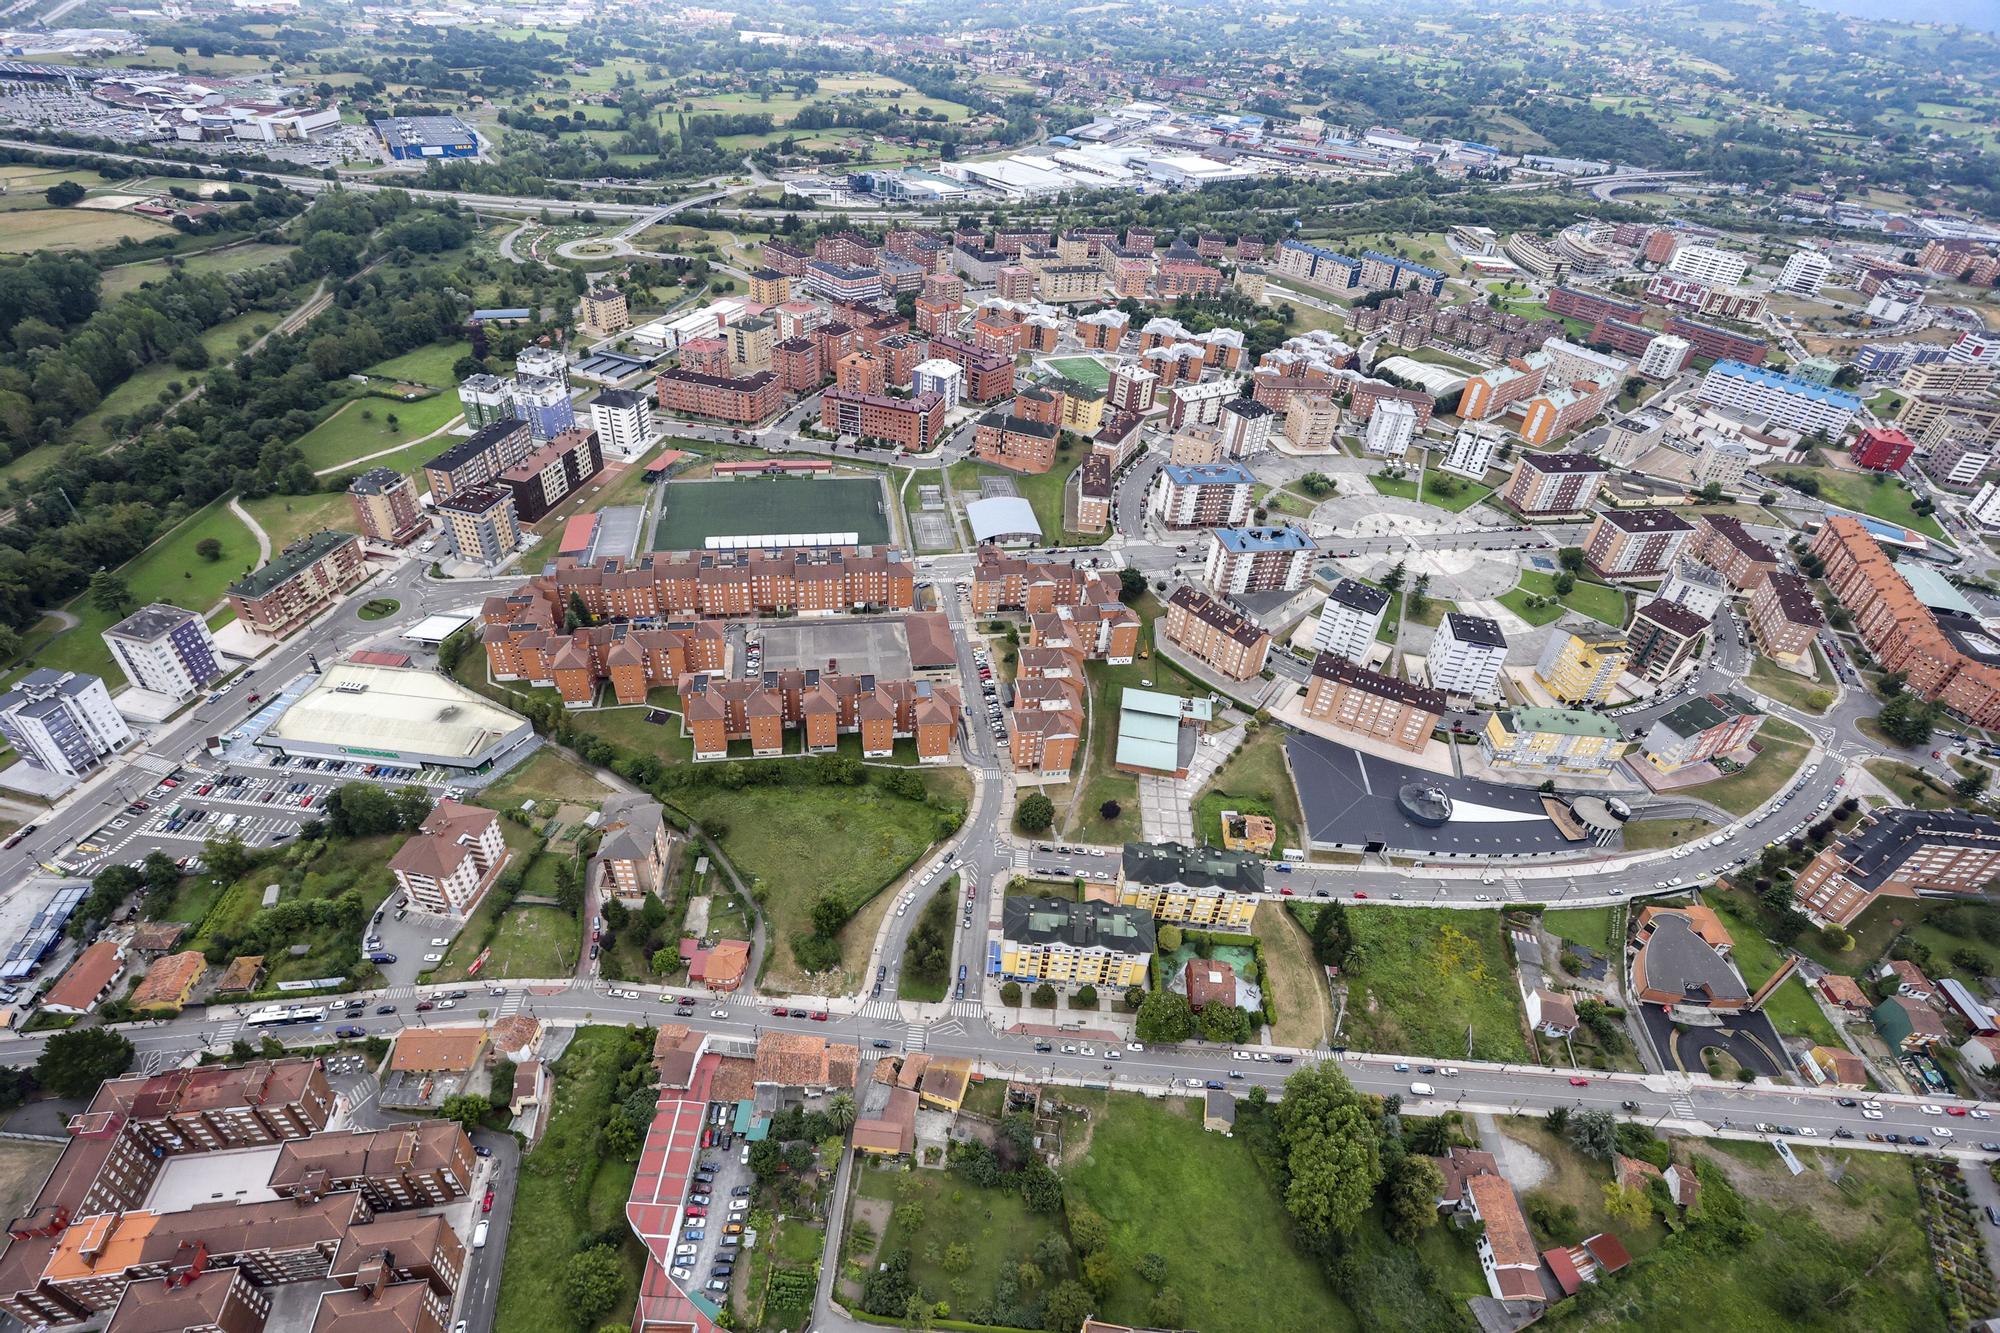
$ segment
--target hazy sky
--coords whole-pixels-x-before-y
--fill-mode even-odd
[[[1810,7],[1864,18],[1895,19],[1957,23],[1990,31],[2000,31],[2000,0],[1803,0]]]

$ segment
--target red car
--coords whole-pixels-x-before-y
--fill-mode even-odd
[[[1358,891],[1354,895],[1356,899],[1367,899],[1369,895],[1364,892]]]
[[[828,1020],[829,1014],[825,1011],[816,1011],[811,1014],[812,1021],[824,1022]]]
[[[786,1017],[790,1016],[790,1009],[783,1007],[777,1007],[771,1011],[774,1017]]]
[[[1965,1117],[1968,1113],[1966,1108],[1959,1106],[1946,1107],[1946,1113],[1951,1116],[1958,1117]]]
[[[707,1214],[706,1206],[692,1205],[685,1210],[688,1217],[696,1219],[701,1219],[706,1218]]]
[[[481,1212],[489,1212],[492,1210],[496,1196],[495,1190],[489,1187],[485,1194],[482,1204]]]
[[[1589,1085],[1589,1079],[1582,1077],[1572,1077],[1568,1080],[1571,1086],[1582,1087]]]
[[[1279,892],[1281,896],[1295,896],[1294,890],[1287,888],[1281,888]]]

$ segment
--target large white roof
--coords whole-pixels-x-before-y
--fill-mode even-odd
[[[992,497],[969,502],[965,512],[973,528],[975,540],[980,542],[1014,536],[1027,536],[1039,539],[1042,534],[1029,501],[1019,497]]]
[[[524,724],[523,718],[433,671],[340,663],[330,666],[318,682],[287,709],[265,734],[267,741],[327,745],[472,758]]]

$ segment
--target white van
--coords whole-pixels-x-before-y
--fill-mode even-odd
[[[473,1248],[478,1249],[483,1248],[487,1242],[490,1223],[489,1219],[481,1219],[476,1226],[473,1239]]]
[[[1410,1093],[1415,1097],[1424,1098],[1432,1097],[1435,1093],[1435,1089],[1432,1085],[1422,1082],[1412,1082],[1409,1086]]]

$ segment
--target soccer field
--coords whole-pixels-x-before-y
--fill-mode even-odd
[[[874,478],[747,477],[720,481],[670,481],[662,484],[662,511],[654,533],[654,550],[701,550],[708,538],[854,532],[862,544],[887,543],[891,531],[881,482]]]
[[[1046,364],[1057,373],[1086,387],[1101,390],[1108,389],[1110,374],[1102,362],[1093,357],[1083,356],[1050,359]]]

